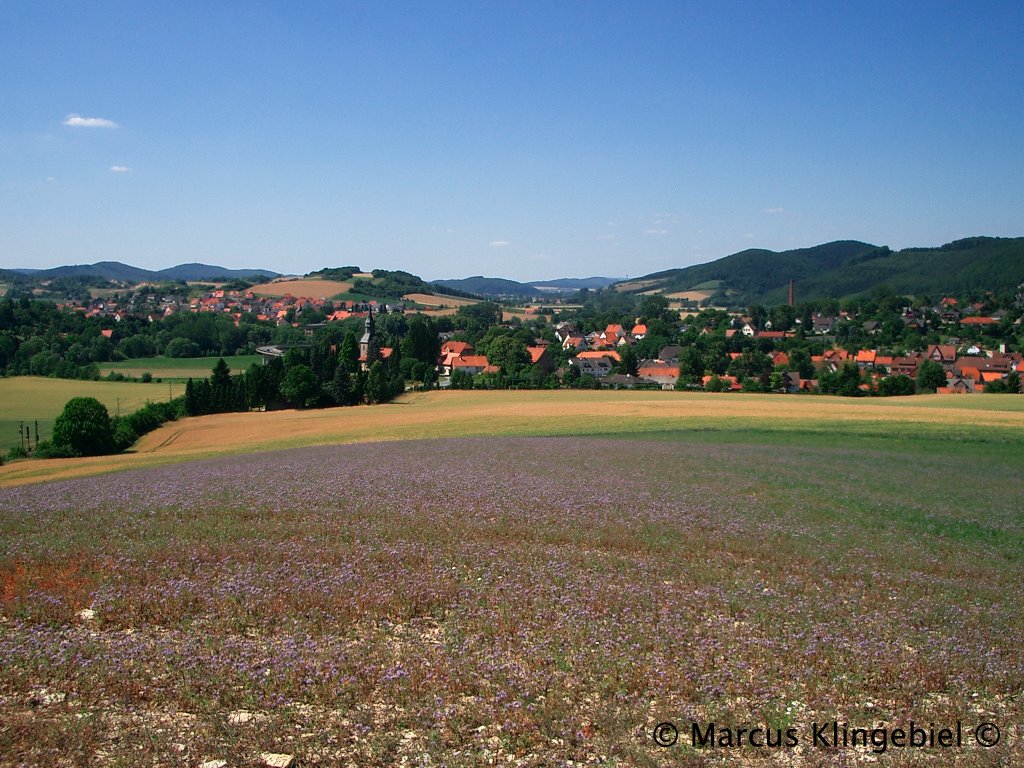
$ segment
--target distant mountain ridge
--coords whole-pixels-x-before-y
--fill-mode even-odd
[[[106,280],[129,282],[136,282],[170,280],[209,280],[219,277],[235,278],[257,276],[278,277],[281,273],[266,269],[231,269],[219,266],[198,263],[182,264],[160,270],[150,270],[136,267],[116,261],[104,261],[89,265],[68,265],[45,269],[11,269],[2,271],[20,274],[35,280],[64,277],[85,276],[98,276]]]
[[[901,294],[961,293],[973,290],[1011,290],[1024,282],[1024,238],[971,237],[949,243],[937,248],[910,248],[893,252],[889,247],[854,241],[839,241],[806,248],[780,252],[756,249],[745,250],[708,263],[653,273],[619,285],[619,290],[671,293],[700,289],[713,293],[718,301],[737,305],[785,303],[792,279],[796,301],[849,297],[883,287]]]
[[[516,297],[531,298],[557,293],[575,292],[585,288],[593,290],[604,288],[617,282],[618,278],[599,277],[575,278],[562,278],[553,280],[526,282],[520,282],[503,278],[476,276],[467,278],[438,280],[432,281],[432,285],[445,288],[466,291],[480,296],[495,297]]]
[[[796,301],[852,297],[880,288],[910,295],[962,294],[971,291],[1013,291],[1024,282],[1024,237],[1006,238],[979,236],[954,241],[938,247],[912,248],[894,251],[888,247],[854,240],[837,241],[809,247],[779,252],[763,249],[748,249],[707,263],[656,272],[626,281],[605,277],[573,278],[527,282],[481,276],[425,282],[410,273],[375,270],[375,281],[387,280],[394,290],[423,286],[487,298],[538,298],[560,292],[570,293],[585,288],[594,290],[613,285],[622,292],[653,292],[665,294],[695,290],[708,291],[713,302],[735,306],[784,303],[788,298],[788,286],[792,279]],[[89,265],[69,265],[40,270],[24,269],[0,269],[0,282],[24,286],[55,278],[85,276],[130,283],[172,280],[210,281],[216,278],[277,277],[283,273],[266,269],[234,269],[199,263],[179,265],[159,270],[142,269],[113,260]]]

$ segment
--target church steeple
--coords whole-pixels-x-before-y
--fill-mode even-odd
[[[364,369],[368,369],[375,362],[382,359],[378,340],[376,339],[375,326],[372,307],[370,306],[364,326],[364,333],[359,343],[360,351],[360,359],[363,365]]]

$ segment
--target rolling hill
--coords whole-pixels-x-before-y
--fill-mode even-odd
[[[89,265],[69,265],[39,270],[8,270],[29,277],[34,280],[42,280],[63,277],[88,276],[97,276],[107,280],[131,283],[168,280],[209,280],[222,277],[232,278],[256,276],[277,277],[280,273],[265,269],[230,269],[223,267],[198,263],[182,264],[160,270],[149,270],[114,261],[104,261]]]
[[[716,301],[736,305],[755,303],[776,304],[787,300],[789,281],[793,280],[797,300],[849,297],[883,287],[904,294],[962,293],[972,290],[1009,290],[1024,282],[1024,238],[971,237],[934,248],[910,248],[899,251],[858,241],[839,241],[802,249],[779,252],[756,249],[746,250],[708,263],[654,273],[631,281],[631,289],[669,293],[713,286]]]
[[[529,298],[559,293],[572,293],[585,288],[594,290],[606,287],[616,282],[616,278],[599,277],[577,278],[563,278],[552,280],[528,282],[520,282],[503,278],[476,276],[468,278],[436,280],[431,284],[448,289],[452,289],[471,293],[479,296]]]

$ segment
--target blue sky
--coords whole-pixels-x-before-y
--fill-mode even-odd
[[[1024,236],[1024,3],[1008,3],[450,2],[415,3],[3,2],[0,10],[0,267],[40,267],[114,259],[153,269],[193,261],[302,273],[325,266],[405,269],[431,279],[482,274],[524,279],[595,275],[630,276],[711,260],[751,246],[782,250],[843,238],[898,247],[937,245],[969,235]]]

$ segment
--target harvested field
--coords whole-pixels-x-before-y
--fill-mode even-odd
[[[452,296],[418,293],[414,293],[403,296],[404,299],[429,307],[439,307],[454,308],[476,304],[481,302],[475,300]]]
[[[614,284],[614,288],[618,291],[625,292],[636,292],[658,285],[664,281],[660,279],[654,279],[652,280],[637,280],[622,282]]]
[[[812,396],[565,390],[561,391],[487,391],[414,393],[385,406],[224,414],[185,419],[167,424],[141,439],[134,452],[113,457],[19,462],[0,467],[0,485],[17,484],[243,451],[319,444],[475,435],[572,435],[645,431],[653,433],[683,429],[718,440],[758,433],[782,442],[788,434],[811,434],[828,443],[841,433],[847,439],[912,437],[931,442],[935,449],[965,441],[1016,444],[1024,432],[1024,399],[996,395],[853,399]]]
[[[668,299],[679,299],[696,302],[704,301],[714,294],[710,291],[690,290],[665,294]]]
[[[881,765],[1020,766],[1024,753],[1014,725],[1022,719],[1024,605],[1021,601],[1024,481],[1017,462],[964,448],[953,455],[894,438],[885,448],[696,442],[677,432],[662,439],[482,438],[311,448],[195,462],[186,473],[172,466],[0,492],[0,765],[181,766],[219,758],[231,766],[258,765],[260,752],[294,754],[297,765],[753,765],[872,765],[879,757],[870,747],[828,749],[812,745],[811,723],[837,721],[865,727],[927,723],[999,724],[1008,739],[994,749],[890,750]],[[783,750],[691,748],[690,722],[797,729],[799,745]],[[662,722],[678,723],[683,734],[675,747],[658,747],[651,735]],[[1000,477],[999,484],[965,484],[962,477]]]
[[[256,295],[275,297],[291,295],[297,298],[318,298],[327,299],[350,290],[353,285],[352,281],[340,281],[317,279],[278,279],[270,282],[255,286],[249,289]]]

